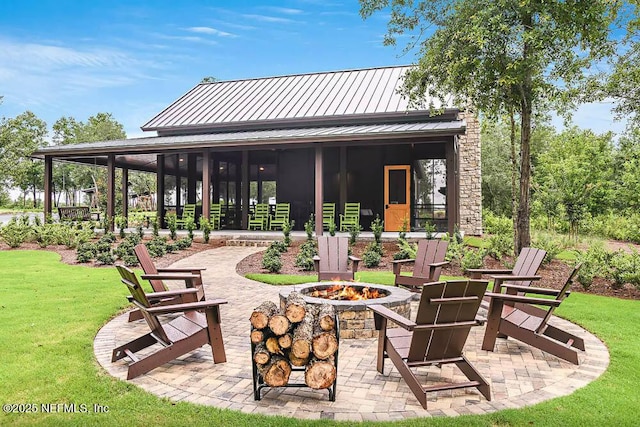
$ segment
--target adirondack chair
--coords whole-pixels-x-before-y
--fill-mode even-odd
[[[141,243],[134,247],[134,251],[139,262],[145,274],[141,275],[142,279],[149,281],[154,292],[152,300],[152,303],[161,305],[174,304],[188,301],[184,294],[189,294],[193,301],[205,300],[205,296],[201,273],[206,268],[198,267],[190,267],[182,268],[172,267],[158,268],[153,261],[145,245]],[[164,280],[184,281],[186,288],[182,290],[170,291],[164,282]],[[129,322],[142,319],[142,313],[138,310],[134,310],[129,313]]]
[[[217,203],[219,204],[211,204],[210,209],[210,219],[211,225],[213,229],[218,229],[218,231],[221,227],[222,213],[222,209],[221,204]]]
[[[248,223],[248,229],[261,230],[266,230],[268,226],[269,212],[269,208],[268,204],[256,204],[253,214],[250,217]]]
[[[511,337],[577,365],[579,361],[579,354],[577,350],[585,350],[583,339],[553,326],[548,324],[553,312],[570,293],[569,289],[582,264],[577,264],[560,290],[501,284],[494,292],[486,294],[491,298],[487,320],[487,325],[482,346],[483,350],[494,351],[495,341],[499,335]],[[520,293],[555,296],[555,299],[551,299],[518,295]],[[506,289],[506,293],[501,292],[502,288]],[[539,306],[547,307],[545,310]]]
[[[348,254],[348,238],[342,237],[320,236],[318,239],[318,255],[314,256],[314,267],[316,272],[318,272],[318,281],[325,280],[346,280],[353,281],[358,268],[360,259],[354,256]],[[353,266],[352,271],[348,271],[348,260],[352,260]]]
[[[127,379],[132,379],[206,344],[210,344],[214,363],[221,363],[226,362],[226,357],[220,325],[220,318],[219,305],[228,303],[220,299],[162,306],[152,306],[133,271],[122,265],[116,265],[122,281],[128,288],[131,294],[130,301],[134,303],[142,313],[149,327],[151,332],[114,349],[112,355],[112,362],[128,357],[132,360],[128,367]],[[167,323],[162,325],[157,316],[172,313],[184,313]],[[163,346],[152,353],[142,357],[134,354],[156,344]]]
[[[269,229],[272,230],[278,229],[282,230],[285,224],[289,223],[290,207],[290,203],[278,203],[275,207],[274,215],[270,217],[269,222]]]
[[[497,285],[501,283],[526,287],[530,286],[533,280],[538,280],[541,278],[535,275],[542,263],[546,255],[546,251],[540,249],[527,247],[522,249],[512,269],[467,269],[466,272],[471,278],[478,279],[484,274],[492,275],[494,279],[494,293]]]
[[[418,250],[416,255],[416,259],[398,260],[393,261],[393,272],[395,276],[394,285],[408,288],[413,291],[419,292],[425,283],[435,282],[439,280],[442,266],[450,263],[444,259],[447,251],[448,242],[444,240],[431,240],[423,239],[418,242]],[[401,275],[401,267],[407,263],[414,263],[413,274],[412,276]]]
[[[190,218],[195,220],[195,216],[196,206],[195,204],[185,204],[183,207],[181,218],[177,218],[176,221],[177,227],[183,229],[186,225],[187,219]]]
[[[322,213],[322,217],[323,229],[329,229],[331,224],[335,224],[335,203],[323,203]]]
[[[340,215],[340,231],[349,231],[353,227],[359,227],[360,211],[360,203],[345,203],[344,213]]]
[[[384,306],[378,304],[369,306],[374,313],[375,327],[380,331],[377,358],[377,371],[384,375],[384,361],[388,356],[423,408],[427,409],[427,392],[472,387],[476,387],[487,400],[491,400],[490,385],[463,354],[463,348],[471,328],[483,323],[475,318],[488,282],[476,280],[455,281],[431,283],[423,287],[415,322],[405,318]],[[470,381],[461,383],[447,382],[429,386],[423,385],[411,368],[432,365],[439,365],[454,363]],[[400,328],[387,328],[388,321],[396,323]]]

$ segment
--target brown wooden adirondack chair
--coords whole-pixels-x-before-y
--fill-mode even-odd
[[[174,267],[162,268],[157,268],[144,244],[140,243],[134,247],[134,251],[145,274],[141,275],[142,279],[149,281],[156,296],[150,300],[153,305],[163,305],[174,304],[185,302],[185,298],[184,294],[191,294],[194,301],[200,300],[204,300],[205,296],[201,273],[206,268],[194,267],[178,268]],[[186,290],[170,291],[163,280],[173,280],[185,282]],[[135,310],[129,313],[129,321],[142,319],[142,315],[139,310]]]
[[[384,358],[389,358],[423,407],[427,409],[427,392],[476,387],[487,400],[491,400],[490,385],[463,354],[463,348],[472,326],[482,325],[482,321],[475,319],[488,282],[475,280],[430,283],[423,288],[415,322],[405,318],[381,305],[372,305],[368,307],[373,310],[376,329],[380,330],[377,359],[377,370],[384,375]],[[461,383],[442,383],[430,386],[423,385],[411,369],[415,367],[447,364],[454,363],[470,381]],[[395,322],[400,328],[387,328],[387,321]]]
[[[227,303],[226,300],[219,299],[172,305],[152,307],[134,272],[123,265],[116,265],[123,283],[128,287],[131,294],[130,300],[138,307],[150,328],[151,332],[128,343],[114,349],[112,355],[112,363],[128,356],[132,361],[128,368],[127,379],[132,379],[206,344],[211,344],[214,364],[226,362],[226,358],[220,324],[221,323],[219,305]],[[163,347],[144,357],[139,357],[134,353],[159,343]],[[161,324],[157,316],[161,314],[180,313],[184,313],[165,324]],[[205,311],[201,314],[198,310]]]
[[[559,306],[564,298],[570,295],[569,288],[582,264],[577,264],[560,290],[501,284],[494,292],[486,294],[491,298],[490,302],[487,325],[482,346],[484,350],[493,351],[497,336],[509,336],[575,364],[579,364],[578,353],[577,349],[585,351],[583,339],[548,324],[555,308]],[[518,295],[520,293],[555,296],[555,299],[550,299]],[[506,294],[501,292],[502,288],[506,289]],[[544,306],[549,308],[543,309],[536,306]]]
[[[416,259],[398,260],[393,261],[393,272],[395,276],[394,285],[406,287],[413,291],[419,292],[425,283],[435,282],[439,280],[442,266],[450,263],[444,259],[447,251],[448,242],[443,240],[431,240],[423,239],[418,242],[418,250],[416,255]],[[407,276],[401,275],[401,271],[402,265],[408,263],[414,263],[413,276]]]
[[[358,268],[360,259],[354,256],[348,254],[348,238],[342,237],[320,236],[318,239],[318,255],[314,256],[314,265],[315,269],[318,273],[318,281],[325,280],[348,280],[353,281]],[[348,260],[352,260],[353,266],[352,271],[348,271]]]
[[[522,249],[512,269],[467,269],[465,272],[475,279],[479,279],[484,274],[490,274],[494,280],[494,291],[499,284],[507,284],[526,287],[530,286],[533,280],[541,279],[536,274],[546,255],[546,251],[540,249],[527,247]]]

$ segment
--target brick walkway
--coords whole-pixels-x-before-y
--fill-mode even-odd
[[[202,252],[177,262],[176,266],[205,266],[204,279],[207,297],[225,297],[229,303],[221,307],[227,363],[213,364],[209,345],[130,381],[151,393],[177,401],[184,401],[254,413],[316,419],[355,420],[395,420],[407,418],[486,413],[508,408],[518,408],[568,394],[594,380],[603,373],[609,362],[609,354],[604,344],[588,332],[564,320],[555,318],[553,322],[583,337],[587,349],[578,367],[512,340],[499,340],[495,354],[480,350],[484,327],[473,328],[465,349],[466,356],[491,383],[493,400],[488,402],[474,389],[430,393],[429,410],[422,408],[390,362],[386,362],[385,375],[381,375],[375,370],[376,339],[341,340],[336,402],[329,402],[327,391],[316,391],[305,388],[283,388],[264,391],[262,401],[253,400],[249,332],[249,318],[253,308],[266,299],[278,302],[279,288],[248,280],[235,273],[235,266],[240,260],[260,249],[249,247],[223,247]],[[126,324],[126,315],[121,315],[106,324],[97,334],[93,348],[98,361],[113,377],[125,380],[127,359],[113,363],[109,360],[113,348],[149,331],[143,320]],[[432,378],[456,376],[461,382],[466,380],[452,364],[441,368],[424,368],[423,373]]]

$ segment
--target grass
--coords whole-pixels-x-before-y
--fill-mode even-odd
[[[125,305],[125,288],[119,282],[115,268],[94,268],[61,264],[57,254],[44,251],[0,251],[0,326],[0,399],[1,403],[72,403],[89,405],[98,404],[109,408],[108,413],[0,414],[0,425],[138,425],[185,426],[215,425],[228,426],[315,426],[338,425],[328,420],[304,421],[278,417],[259,416],[185,403],[174,403],[150,394],[129,383],[117,380],[105,374],[94,360],[92,345],[96,331]],[[560,306],[559,313],[595,333],[608,344],[611,354],[611,366],[601,378],[571,395],[519,410],[509,410],[481,416],[408,420],[393,425],[457,426],[566,425],[637,425],[637,409],[640,405],[637,383],[640,376],[640,344],[636,329],[640,321],[640,302],[575,293]],[[386,282],[393,276],[385,272],[361,272],[360,280]]]

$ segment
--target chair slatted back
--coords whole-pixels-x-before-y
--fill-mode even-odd
[[[459,281],[439,282],[422,287],[423,288],[415,322],[419,325],[435,325],[456,322],[473,322],[476,316],[485,291],[488,285],[488,281],[472,280],[463,280]],[[472,324],[468,325],[429,330],[415,330],[412,337],[408,354],[408,362],[437,360],[460,357]]]
[[[327,224],[335,220],[335,207],[336,207],[335,203],[323,203],[322,212],[323,224]]]
[[[568,295],[569,289],[578,272],[582,266],[582,263],[578,263],[574,268],[568,277],[565,283],[557,295],[556,300],[561,301],[565,299]],[[543,332],[556,307],[550,306],[542,320],[541,323],[536,330],[537,333],[541,333]]]
[[[187,218],[191,218],[195,219],[196,205],[194,204],[186,204],[183,206],[182,217],[181,215],[182,220],[186,220]]]
[[[147,248],[143,243],[140,243],[134,247],[134,251],[143,270],[147,274],[158,274],[158,272],[154,262],[152,260]],[[161,280],[155,279],[149,281],[154,291],[154,292],[158,292],[167,291],[168,289],[167,285]]]
[[[222,208],[221,204],[217,203],[218,204],[211,204],[210,207],[210,220],[215,228],[219,228],[222,215]]]
[[[359,220],[360,210],[360,203],[345,203],[344,214],[343,214],[345,218],[354,219],[358,218]]]
[[[327,271],[332,272],[344,272],[348,271],[348,238],[344,237],[320,236],[318,239],[318,253],[320,260],[319,271],[323,272]]]
[[[156,316],[149,313],[146,309],[150,307],[150,304],[142,287],[135,273],[130,269],[123,265],[115,265],[120,274],[122,283],[126,285],[133,299],[134,303],[140,310],[144,318],[151,330],[154,337],[165,344],[169,344],[170,340],[167,336],[161,324]]]
[[[288,220],[290,213],[290,204],[288,203],[277,203],[275,207],[274,218],[279,219]]]
[[[436,281],[440,278],[441,267],[434,269],[433,276],[430,276],[430,264],[438,262],[444,262],[448,246],[448,242],[444,240],[427,240],[425,239],[418,242],[418,250],[416,256],[413,273],[413,277],[420,277],[429,278],[430,281]]]
[[[536,248],[524,247],[521,251],[512,270],[513,275],[522,276],[531,276],[536,274],[546,255],[546,251]],[[515,282],[509,282],[516,285],[523,286],[530,286],[532,281],[517,281]]]
[[[268,216],[269,212],[269,205],[260,203],[255,205],[254,214],[254,218],[263,218]]]

